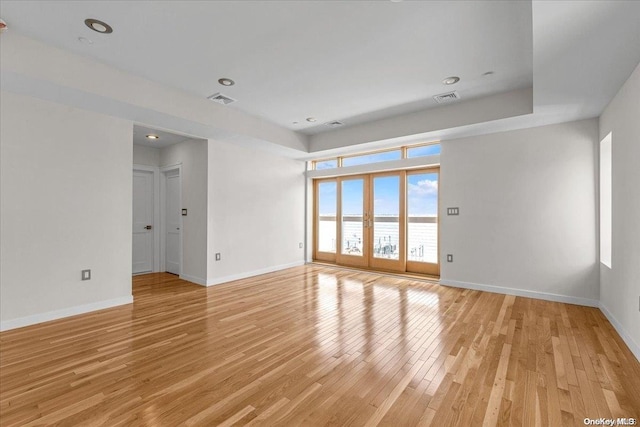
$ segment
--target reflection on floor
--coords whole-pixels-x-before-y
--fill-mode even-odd
[[[204,289],[164,273],[134,277],[135,304],[1,333],[0,418],[3,426],[39,424],[144,425],[152,426],[199,425],[405,425],[582,425],[583,418],[640,417],[640,365],[598,309],[453,288],[372,273],[309,265]]]

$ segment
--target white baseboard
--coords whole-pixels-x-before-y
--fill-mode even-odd
[[[627,345],[638,361],[640,361],[640,345],[634,341],[630,335],[620,322],[619,322],[602,302],[600,302],[599,307],[600,309],[618,333],[622,339]]]
[[[208,280],[206,286],[211,286],[225,283],[250,277],[256,276],[290,268],[304,265],[306,263],[302,260],[293,263],[275,266],[257,270],[211,279],[212,280]]]
[[[581,297],[569,296],[543,292],[534,291],[490,285],[450,280],[446,279],[441,279],[439,284],[443,285],[461,288],[477,290],[495,293],[525,297],[557,302],[573,304],[592,307],[599,307],[599,300],[591,299]]]
[[[133,296],[129,296],[76,306],[67,308],[23,317],[0,322],[0,331],[4,331],[23,327],[76,315],[132,303],[133,301]]]
[[[201,278],[184,274],[179,274],[179,278],[202,286],[207,286],[207,282],[206,279]]]

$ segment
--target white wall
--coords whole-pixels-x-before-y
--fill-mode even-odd
[[[0,291],[1,328],[6,329],[131,301],[131,277],[132,123],[118,119],[3,91],[1,95],[0,118],[1,123],[0,150],[1,154]],[[81,281],[81,269],[92,269],[91,281]]]
[[[612,134],[612,269],[600,264],[601,283],[600,296],[602,309],[640,360],[640,185],[640,64],[604,111],[600,118],[600,139],[604,138],[608,133]]]
[[[595,152],[598,134],[597,119],[580,121],[442,142],[440,195],[441,241],[441,283],[480,288],[498,291],[597,306],[599,284],[597,260]],[[460,216],[446,216],[446,207],[460,207]],[[454,254],[454,263],[446,263],[446,254]]]
[[[227,143],[209,140],[209,228],[208,283],[212,284],[304,263],[304,251],[299,246],[299,242],[304,242],[304,168],[304,162],[279,157]],[[214,253],[221,253],[222,260],[215,262]]]
[[[154,166],[160,166],[160,149],[157,148],[134,144],[133,147],[133,164],[139,165]]]
[[[160,167],[182,164],[182,208],[188,210],[188,215],[182,217],[183,261],[181,276],[185,279],[202,285],[206,284],[207,274],[207,200],[208,196],[207,189],[208,170],[207,159],[207,140],[187,140],[160,150]]]

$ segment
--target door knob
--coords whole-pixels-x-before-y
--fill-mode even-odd
[[[144,227],[145,229],[150,230],[152,229],[152,225],[148,225]]]

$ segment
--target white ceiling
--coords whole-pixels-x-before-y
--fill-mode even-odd
[[[527,2],[486,1],[482,2],[448,1],[243,1],[239,2],[197,1],[86,1],[2,1],[2,17],[10,24],[10,29],[76,53],[89,56],[117,68],[204,98],[219,91],[239,101],[229,106],[288,128],[313,133],[331,130],[322,123],[338,119],[349,125],[437,106],[432,96],[454,89],[465,99],[532,86],[532,29],[531,4]],[[94,33],[83,24],[88,17],[104,20],[115,29],[111,35]],[[444,86],[440,81],[453,74],[463,79],[454,86]],[[223,87],[216,82],[221,77],[232,77],[237,83],[232,87]],[[91,46],[78,41],[79,36],[92,39]],[[318,120],[315,124],[304,120],[311,115]],[[488,70],[496,73],[483,77]]]
[[[159,129],[242,144],[300,158],[314,158],[329,153],[422,140],[446,139],[597,117],[640,61],[640,1],[611,0],[525,1],[213,1],[0,1],[0,15],[10,27],[0,39],[2,89],[108,114]],[[95,34],[82,23],[88,17],[103,19],[115,28],[112,35]],[[432,95],[455,88],[464,99],[450,105],[435,107]],[[218,90],[239,101],[223,108],[204,99]],[[442,86],[442,78],[458,74],[463,80],[454,86]],[[216,83],[219,77],[232,77],[238,84],[228,88]],[[337,119],[346,125],[332,130],[321,123]],[[318,118],[316,125],[303,121],[309,115]],[[94,44],[79,43],[78,37],[90,38]],[[487,70],[496,72],[487,78],[482,76]]]

